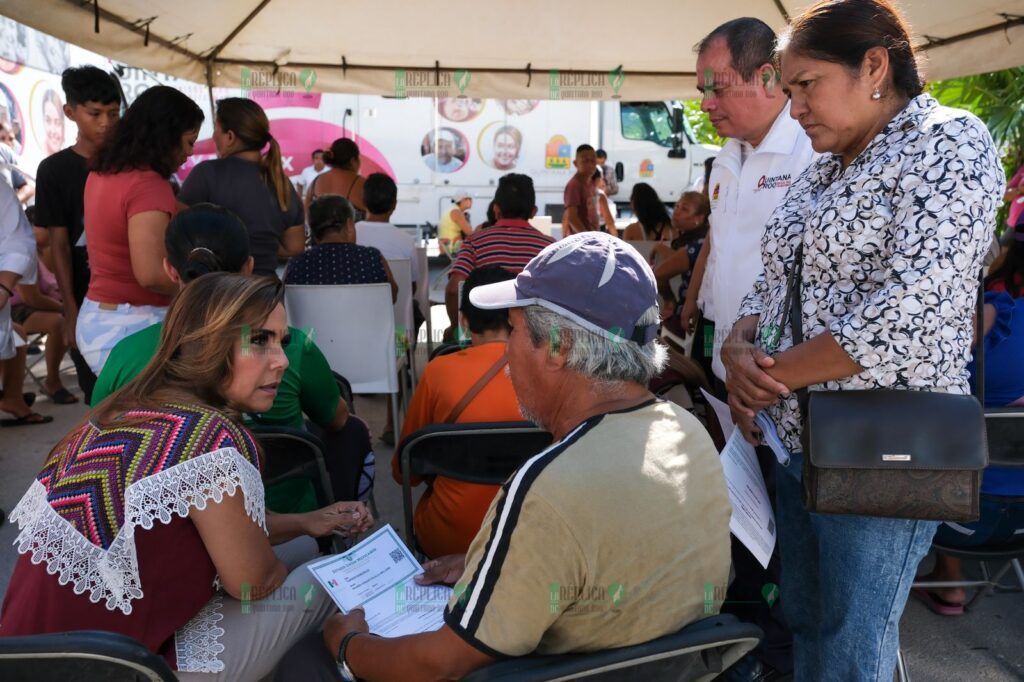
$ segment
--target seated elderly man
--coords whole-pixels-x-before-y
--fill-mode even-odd
[[[325,649],[313,653],[322,659],[326,679],[403,680],[457,679],[500,658],[530,654],[594,651],[641,643],[671,633],[706,615],[703,595],[708,584],[724,590],[730,570],[729,504],[719,458],[707,432],[691,414],[648,393],[647,383],[665,364],[665,350],[655,340],[658,318],[656,283],[650,267],[632,247],[604,233],[585,232],[546,247],[516,279],[474,288],[469,300],[479,308],[509,308],[512,330],[507,346],[510,376],[524,415],[554,434],[555,443],[520,466],[495,498],[466,556],[451,556],[428,562],[422,582],[458,583],[440,630],[393,639],[370,636],[361,610],[331,617],[324,630]],[[317,679],[304,668],[313,662],[295,654],[282,667],[278,679]]]

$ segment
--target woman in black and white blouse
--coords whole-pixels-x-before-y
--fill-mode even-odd
[[[744,302],[723,354],[733,416],[752,443],[760,437],[751,421],[756,411],[767,409],[793,459],[777,475],[777,514],[783,570],[782,604],[794,634],[796,680],[891,680],[898,646],[898,624],[917,566],[929,548],[937,522],[807,513],[800,500],[801,419],[795,393],[800,388],[835,390],[883,388],[967,393],[973,310],[982,258],[991,239],[1004,179],[997,152],[985,126],[970,113],[944,107],[924,93],[906,24],[889,0],[840,0],[815,3],[795,20],[780,42],[783,90],[791,99],[791,111],[822,156],[795,182],[767,224],[762,249],[765,270]],[[801,243],[803,343],[794,346],[785,313],[786,279]]]

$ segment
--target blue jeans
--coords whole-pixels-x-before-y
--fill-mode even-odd
[[[782,564],[781,603],[794,639],[794,675],[797,682],[858,681],[892,682],[899,642],[898,627],[917,568],[929,549],[939,522],[809,513],[803,506],[801,488],[802,455],[794,454],[788,466],[776,465],[777,523]]]

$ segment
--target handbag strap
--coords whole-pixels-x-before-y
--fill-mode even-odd
[[[788,315],[790,321],[793,345],[798,345],[804,341],[802,322],[802,304],[801,300],[803,253],[803,243],[802,238],[796,249],[787,282],[787,286],[782,325]],[[797,390],[798,403],[802,418],[806,421],[809,396],[808,389],[805,387]]]
[[[508,361],[507,354],[503,353],[499,359],[485,372],[452,409],[442,423],[455,423],[458,418],[468,405],[482,390],[504,367]]]
[[[787,291],[784,306],[783,323],[788,315],[790,321],[794,346],[804,342],[802,323],[801,300],[803,253],[803,242],[797,247],[787,282]],[[975,365],[975,387],[974,394],[984,407],[985,385],[984,303],[984,272],[980,274],[976,306],[977,336],[974,353]],[[805,387],[797,390],[797,397],[802,417],[806,421],[809,396],[808,389]]]

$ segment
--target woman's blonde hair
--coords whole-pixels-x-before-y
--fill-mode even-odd
[[[263,109],[253,100],[245,98],[225,98],[217,102],[216,120],[225,132],[233,131],[247,151],[253,150],[260,151],[269,144],[269,148],[266,154],[262,154],[260,163],[262,179],[274,193],[282,212],[289,210],[292,198],[291,184],[284,172],[280,147],[275,138],[271,135],[269,121]]]
[[[222,392],[232,375],[236,343],[246,344],[251,330],[258,329],[277,306],[283,302],[284,285],[273,277],[256,277],[227,273],[211,273],[199,277],[179,292],[172,302],[166,317],[157,351],[146,367],[132,380],[101,403],[94,411],[91,419],[100,428],[112,425],[118,416],[131,409],[156,409],[169,403],[179,403],[232,412]]]

